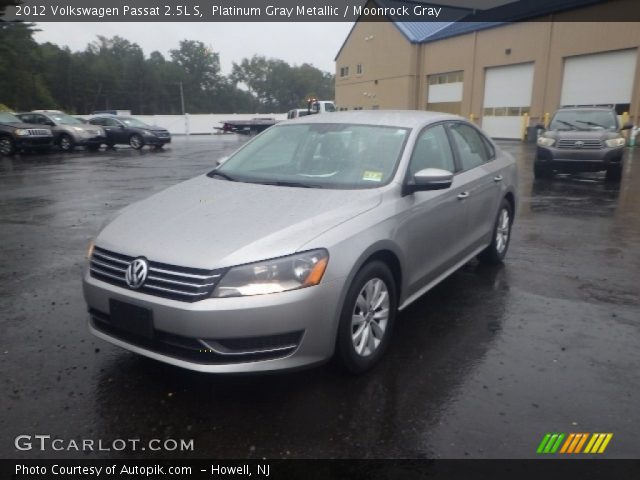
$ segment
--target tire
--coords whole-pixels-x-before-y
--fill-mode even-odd
[[[97,151],[99,150],[101,145],[99,144],[91,144],[87,146],[87,150],[93,152]]]
[[[513,223],[513,209],[510,203],[505,199],[503,199],[497,215],[492,233],[492,240],[490,245],[478,255],[478,259],[483,263],[490,264],[501,264],[506,255],[511,237],[511,227]]]
[[[113,149],[115,147],[115,143],[113,142],[108,142],[107,141],[106,146],[109,149]]]
[[[144,141],[142,137],[138,134],[134,134],[130,136],[129,140],[129,144],[132,148],[136,150],[140,150],[144,145]]]
[[[15,143],[11,137],[7,136],[2,136],[0,139],[0,155],[7,156],[13,156],[16,152],[16,148]]]
[[[66,134],[62,134],[58,140],[58,144],[60,148],[63,152],[71,152],[74,150],[75,146],[73,139],[68,135]]]
[[[534,162],[534,177],[537,179],[547,179],[552,177],[553,173],[552,169],[546,165],[542,164],[538,162]]]
[[[343,305],[337,337],[335,359],[341,368],[353,374],[358,374],[366,371],[373,367],[384,354],[388,346],[395,320],[397,307],[396,285],[392,274],[388,266],[379,260],[368,263],[358,272],[349,288]]]
[[[620,182],[622,177],[622,166],[618,164],[619,165],[614,165],[607,168],[606,174],[605,176],[605,180],[609,182]]]

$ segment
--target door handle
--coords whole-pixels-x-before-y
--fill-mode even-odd
[[[462,192],[456,197],[461,200],[468,198],[466,197],[469,197],[469,192]]]
[[[494,176],[493,180],[495,181],[493,182],[499,182],[503,180],[503,176],[501,175],[496,175],[498,176]]]

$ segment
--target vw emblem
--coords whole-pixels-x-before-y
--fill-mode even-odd
[[[133,289],[137,289],[141,287],[144,283],[147,277],[148,273],[148,261],[144,258],[140,257],[133,260],[128,266],[126,270],[125,277],[126,282],[129,287]]]
[[[582,141],[576,141],[574,144],[575,147],[578,148],[582,148],[584,146],[584,142]]]

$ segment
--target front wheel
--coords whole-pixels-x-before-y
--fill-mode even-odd
[[[513,221],[513,210],[510,203],[505,199],[503,199],[494,226],[492,240],[490,245],[478,255],[478,259],[483,263],[498,264],[502,262],[507,252],[511,236],[510,234]]]
[[[73,151],[75,145],[74,144],[73,139],[68,135],[64,134],[60,137],[59,141],[59,145],[60,149],[64,152],[69,152]]]
[[[144,146],[144,142],[141,136],[137,134],[132,134],[129,140],[129,142],[130,146],[134,149],[138,150],[142,148]]]
[[[342,310],[338,332],[336,350],[336,358],[342,367],[351,373],[361,373],[373,367],[383,355],[387,348],[394,324],[397,306],[396,288],[392,273],[387,265],[379,261],[374,261],[365,265],[355,277],[347,293]]]
[[[9,156],[13,155],[16,151],[15,143],[11,138],[7,136],[2,136],[4,137],[0,137],[0,154],[5,156]]]

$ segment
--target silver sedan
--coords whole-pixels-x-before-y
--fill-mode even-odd
[[[514,160],[474,125],[457,116],[417,111],[357,111],[308,116],[276,125],[244,145],[211,172],[172,187],[128,207],[101,231],[92,245],[82,287],[90,312],[89,329],[97,336],[129,350],[174,365],[198,371],[219,373],[281,370],[319,364],[333,357],[350,372],[364,372],[379,360],[387,348],[398,313],[473,257],[492,263],[501,262],[507,252],[516,205],[516,168]]]

